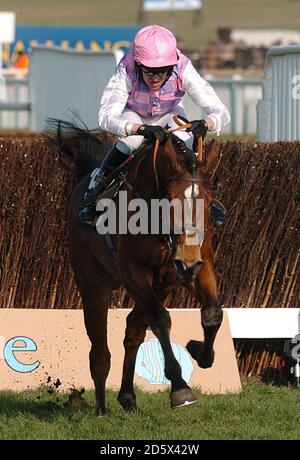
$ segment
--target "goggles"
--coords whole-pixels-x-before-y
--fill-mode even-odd
[[[173,69],[173,66],[162,67],[158,68],[150,68],[140,65],[139,67],[141,71],[147,75],[152,76],[157,75],[160,77],[162,77],[166,75],[167,74],[171,74]]]

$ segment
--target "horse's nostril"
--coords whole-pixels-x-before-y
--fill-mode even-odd
[[[200,260],[194,264],[192,268],[193,274],[195,276],[196,276],[203,264],[203,262],[204,261]]]
[[[187,270],[188,267],[187,266],[183,261],[179,259],[175,259],[174,262],[175,266],[178,271],[178,272],[183,273]]]

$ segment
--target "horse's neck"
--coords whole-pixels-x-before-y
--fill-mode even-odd
[[[167,184],[162,182],[162,177],[165,176],[166,168],[172,163],[170,170],[170,176],[175,176],[178,172],[178,165],[175,150],[174,153],[174,157],[171,161],[162,149],[158,151],[155,163],[154,162],[154,145],[146,150],[143,157],[137,159],[136,166],[132,169],[130,177],[133,183],[136,187],[140,197],[147,200],[153,198],[161,198],[161,194],[166,188]]]
[[[129,178],[139,197],[143,198],[147,200],[152,198],[157,195],[157,188],[155,178],[154,168],[153,163],[153,154],[151,150],[148,150],[141,158],[137,158],[137,161],[135,166],[130,172]]]

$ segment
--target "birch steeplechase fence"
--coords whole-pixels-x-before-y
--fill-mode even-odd
[[[228,211],[228,222],[222,230],[215,231],[216,268],[221,301],[224,307],[263,308],[298,308],[300,302],[300,142],[265,143],[253,141],[228,141],[219,143],[221,158],[212,176],[216,196],[223,202]],[[12,137],[0,138],[0,213],[0,308],[71,309],[81,309],[81,301],[75,285],[68,258],[67,237],[68,204],[73,186],[71,174],[60,163],[59,154],[55,147],[49,147],[45,136],[30,137]],[[245,375],[256,375],[264,379],[282,382],[286,381],[285,360],[282,351],[282,340],[256,340],[238,339],[235,343],[240,372]],[[192,296],[181,288],[169,295],[165,303],[168,308],[199,308]],[[132,301],[123,289],[114,293],[110,308],[131,308]]]

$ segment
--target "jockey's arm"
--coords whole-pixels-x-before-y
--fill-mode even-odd
[[[104,91],[102,96],[98,119],[100,128],[118,136],[125,136],[137,134],[137,131],[141,124],[134,123],[121,119],[120,116],[124,109],[131,89],[131,82],[126,73],[125,67],[120,64],[117,68],[115,73],[108,83]]]
[[[214,129],[215,124],[213,119],[209,117],[206,117],[205,120],[207,122],[208,128],[209,131],[213,131]],[[131,130],[131,134],[136,134],[138,129],[141,125],[139,124],[133,124]]]
[[[119,65],[116,70],[115,74],[110,79],[102,95],[99,113],[98,117],[99,127],[103,130],[119,136],[127,136],[129,132],[131,132],[133,124],[126,121],[119,117],[125,108],[131,87],[131,82],[126,73],[126,69],[123,65]]]
[[[200,75],[190,61],[185,68],[183,79],[183,87],[186,92],[191,98],[195,104],[202,108],[206,113],[206,117],[205,119],[208,125],[208,130],[219,135],[222,129],[223,128],[230,123],[230,115],[225,105],[221,101],[211,85],[204,79]]]
[[[213,132],[215,127],[215,123],[214,119],[213,119],[210,117],[206,117],[205,120],[207,124],[208,128],[208,132],[209,131]]]
[[[141,125],[134,123],[134,124],[120,118],[121,114],[125,108],[131,87],[131,82],[123,65],[119,65],[115,73],[108,83],[103,93],[99,113],[99,125],[102,130],[109,132],[118,136],[126,136],[129,134],[135,134]],[[222,128],[230,122],[230,114],[213,89],[198,73],[190,62],[185,69],[183,84],[184,84],[184,89],[196,104],[204,109],[207,114],[205,119],[208,125],[208,130],[215,133],[219,134]]]

